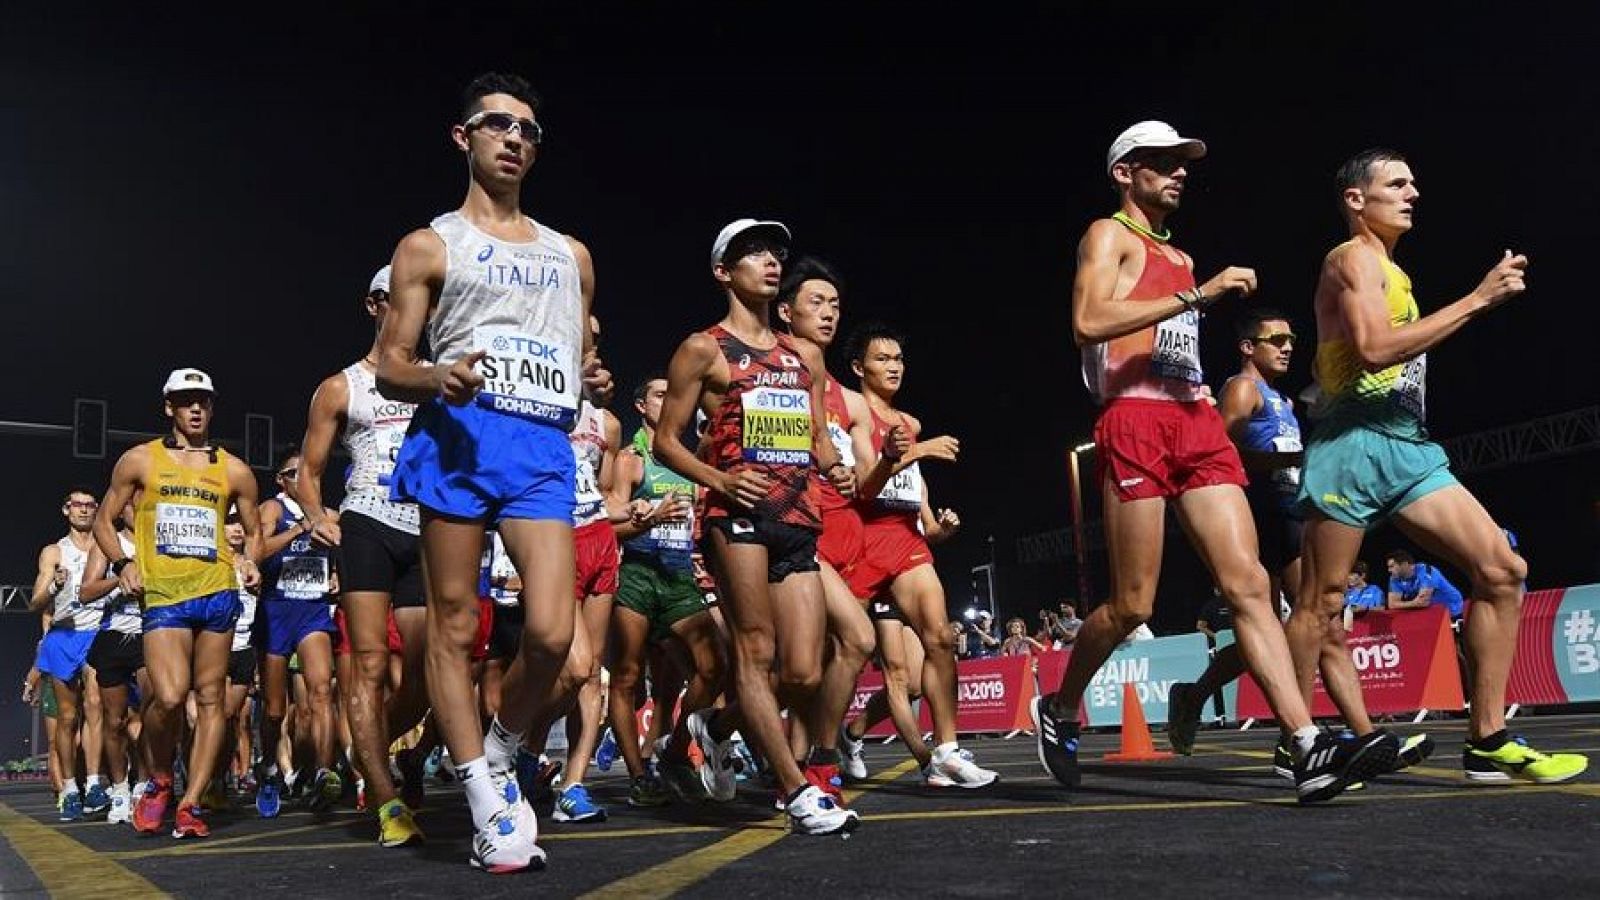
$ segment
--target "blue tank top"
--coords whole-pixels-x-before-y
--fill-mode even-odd
[[[1293,401],[1274,389],[1264,381],[1258,378],[1254,380],[1262,399],[1262,404],[1246,423],[1243,442],[1247,449],[1262,452],[1299,452],[1303,450],[1300,426],[1293,409]],[[1267,482],[1284,512],[1295,512],[1301,477],[1300,467],[1296,466],[1273,470],[1267,478]]]
[[[298,534],[282,551],[267,558],[260,566],[264,582],[270,586],[262,595],[263,602],[300,601],[327,602],[331,584],[331,560],[327,550],[313,545],[309,533]],[[291,498],[281,494],[276,497],[282,510],[273,534],[278,534],[291,527],[297,527],[303,517],[299,507]]]

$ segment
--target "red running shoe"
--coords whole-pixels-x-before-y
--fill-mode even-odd
[[[204,838],[210,836],[209,828],[200,817],[200,809],[192,805],[179,807],[176,813],[175,826],[171,835],[177,839],[192,837]]]
[[[163,780],[152,780],[134,808],[133,823],[135,830],[142,833],[153,834],[160,831],[172,793],[172,782],[170,778]]]

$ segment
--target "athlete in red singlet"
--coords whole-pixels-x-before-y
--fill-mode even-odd
[[[978,767],[958,745],[956,730],[957,680],[954,641],[948,626],[944,592],[934,567],[928,541],[948,537],[959,527],[959,520],[949,510],[933,515],[919,461],[925,460],[955,461],[960,443],[947,435],[916,443],[885,468],[884,449],[898,430],[915,439],[922,430],[919,421],[892,406],[904,377],[903,341],[897,333],[881,326],[867,326],[851,336],[849,356],[869,412],[855,421],[851,430],[856,460],[866,474],[861,480],[858,505],[864,524],[864,553],[847,578],[856,597],[873,602],[875,620],[902,618],[915,632],[926,652],[919,676],[930,710],[936,744],[930,756],[922,749],[916,726],[897,717],[897,728],[908,729],[905,738],[923,770],[924,783],[929,786],[975,788],[987,786],[998,778],[995,772]],[[895,660],[893,643],[904,645],[899,628],[886,624],[880,629],[887,675]],[[908,696],[891,698],[889,709],[909,711]],[[897,679],[895,690],[906,694],[911,673]]]
[[[1191,258],[1170,245],[1164,219],[1179,206],[1189,163],[1205,154],[1204,143],[1181,137],[1166,123],[1146,121],[1128,128],[1112,145],[1106,166],[1121,195],[1119,211],[1092,224],[1080,244],[1073,293],[1073,333],[1083,353],[1085,381],[1104,410],[1095,429],[1113,591],[1108,601],[1087,615],[1058,691],[1033,701],[1041,763],[1066,787],[1076,787],[1079,706],[1085,687],[1116,646],[1150,617],[1160,568],[1165,511],[1169,500],[1233,610],[1241,650],[1281,724],[1295,734],[1296,778],[1302,803],[1333,798],[1382,755],[1382,748],[1356,746],[1316,732],[1297,687],[1287,645],[1258,555],[1256,532],[1242,487],[1246,482],[1240,460],[1215,409],[1204,398],[1199,352],[1200,310],[1230,291],[1252,294],[1257,284],[1254,271],[1233,266],[1196,288]]]
[[[712,274],[727,296],[728,314],[715,327],[689,336],[675,352],[668,369],[668,390],[651,449],[661,463],[707,488],[704,553],[723,593],[722,602],[733,637],[737,701],[723,710],[693,712],[687,724],[706,756],[712,797],[730,799],[736,788],[729,740],[737,725],[764,755],[779,779],[792,829],[804,834],[829,834],[854,828],[859,817],[807,782],[788,749],[771,680],[775,663],[784,700],[819,733],[816,697],[822,678],[827,616],[815,549],[821,522],[811,475],[814,467],[847,493],[854,490],[854,473],[828,442],[822,417],[825,371],[818,349],[770,330],[769,306],[778,293],[790,232],[779,223],[741,219],[725,227],[712,245]],[[701,459],[680,441],[696,406],[708,412],[710,419]]]
[[[860,514],[851,501],[818,472],[814,476],[823,531],[817,547],[826,604],[831,654],[825,666],[818,719],[825,729],[813,735],[799,720],[790,724],[790,749],[798,759],[807,759],[806,779],[838,797],[840,783],[839,728],[854,696],[857,677],[875,648],[874,629],[861,603],[853,596],[844,578],[862,555],[863,531]],[[778,317],[796,339],[811,343],[824,353],[837,337],[841,315],[840,278],[827,264],[808,256],[786,270],[775,305]],[[851,423],[870,414],[860,393],[846,389],[836,378],[826,374],[824,417],[829,438],[844,464],[855,465],[850,435]],[[896,431],[893,457],[905,451],[904,433]],[[894,459],[883,461],[885,479]],[[853,777],[865,777],[865,770],[853,773]]]

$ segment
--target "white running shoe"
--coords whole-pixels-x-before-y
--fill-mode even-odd
[[[868,776],[868,771],[864,759],[864,741],[851,739],[846,728],[841,725],[839,737],[839,747],[842,757],[842,774],[851,781],[858,781],[865,780]]]
[[[108,824],[131,824],[132,818],[133,802],[131,798],[131,793],[128,789],[114,787],[110,793],[111,805],[108,811],[106,820]]]
[[[705,759],[705,763],[700,770],[702,781],[708,795],[714,800],[721,802],[733,800],[737,792],[737,776],[736,759],[732,751],[732,740],[716,741],[711,735],[707,721],[713,710],[702,710],[689,714],[686,720],[687,728],[699,747]]]
[[[985,787],[998,781],[999,773],[976,766],[969,752],[959,748],[941,757],[936,751],[925,773],[925,784],[937,787],[958,787],[966,789],[973,789]]]
[[[521,801],[509,804],[496,813],[487,826],[476,831],[473,838],[471,864],[494,874],[508,874],[532,868],[542,868],[545,862],[545,854],[536,844],[536,829],[528,826],[533,819],[531,808]]]
[[[855,811],[838,805],[833,799],[814,785],[807,785],[795,799],[787,804],[786,811],[789,817],[790,830],[795,833],[818,836],[852,831],[859,825],[860,817]]]

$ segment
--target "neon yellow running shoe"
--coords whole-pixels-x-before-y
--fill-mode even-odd
[[[410,810],[402,801],[397,798],[382,805],[377,812],[380,826],[380,846],[388,848],[405,846],[425,841],[425,835],[416,823]]]
[[[1495,751],[1479,750],[1468,740],[1463,751],[1463,765],[1465,776],[1469,781],[1481,783],[1501,783],[1522,780],[1540,784],[1553,784],[1568,781],[1584,772],[1588,765],[1587,757],[1579,754],[1565,753],[1546,754],[1532,749],[1521,735],[1514,735]]]

